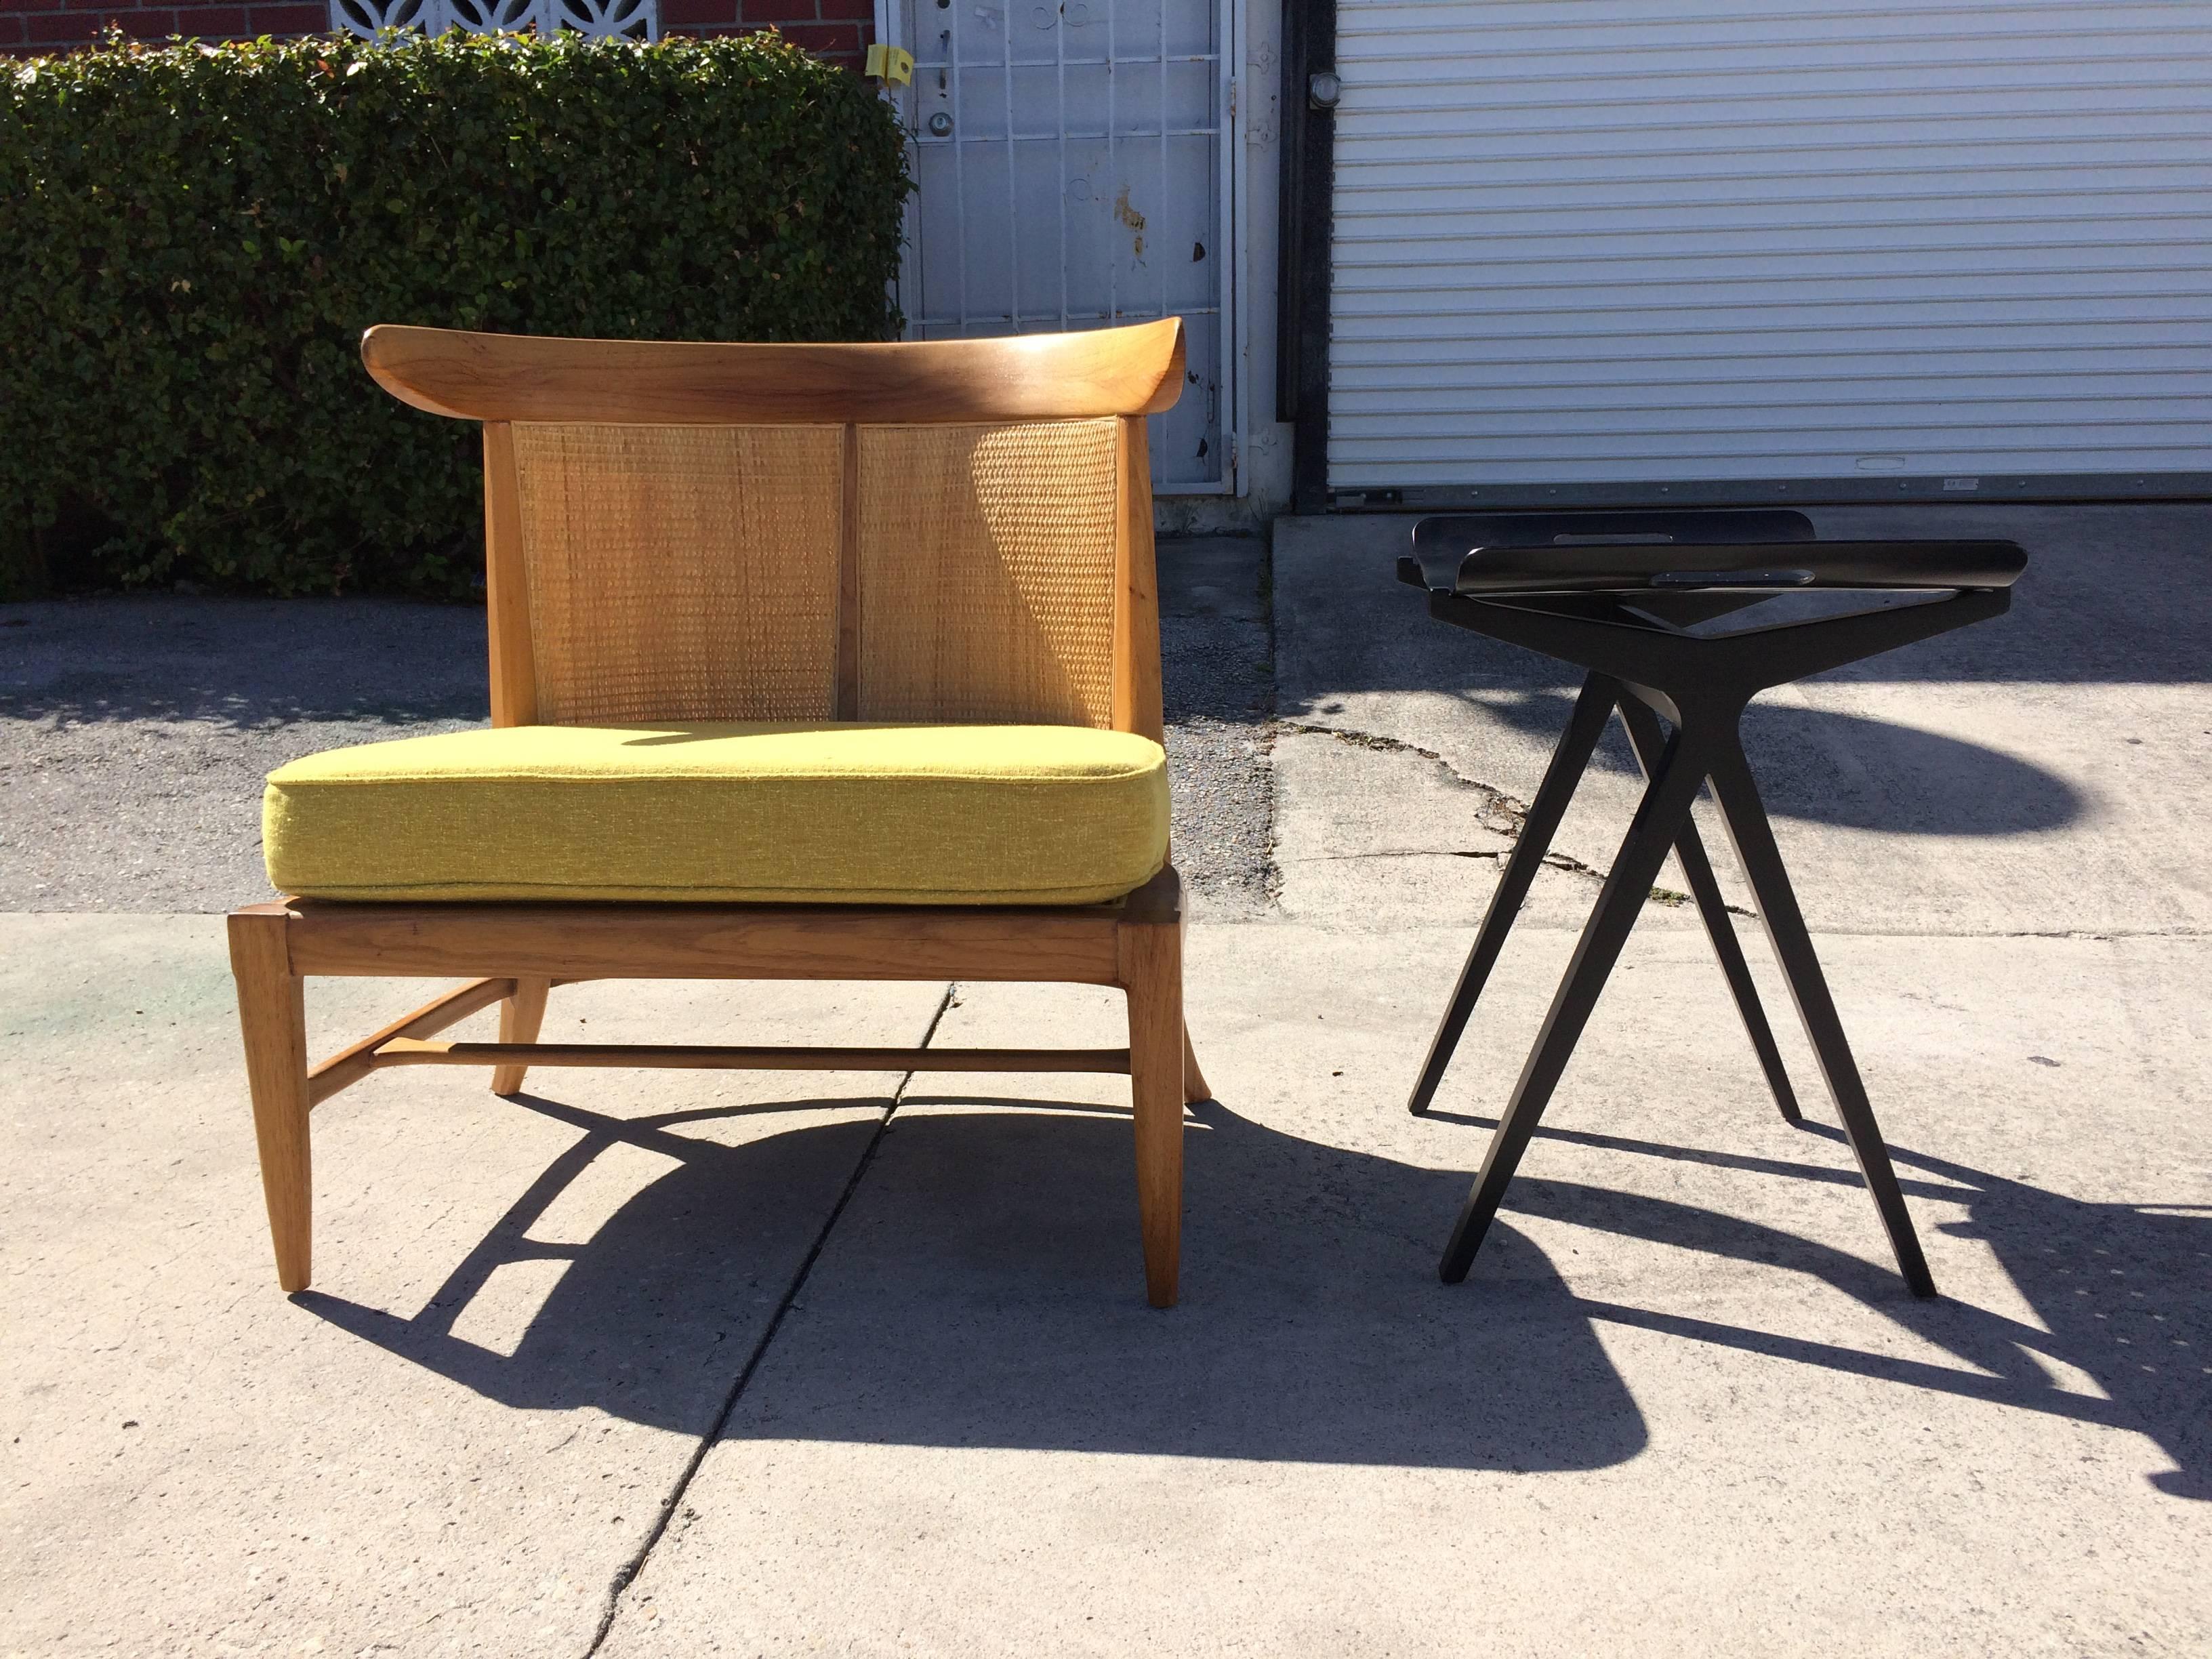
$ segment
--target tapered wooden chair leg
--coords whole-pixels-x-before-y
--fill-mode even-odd
[[[1190,1103],[1212,1100],[1214,1097],[1200,1066],[1186,1022],[1184,1032],[1184,1093],[1186,1103]]]
[[[228,917],[228,933],[264,1190],[280,1285],[286,1292],[302,1291],[310,1283],[312,1218],[308,1085],[302,980],[290,971],[283,913],[248,911]]]
[[[518,978],[514,994],[501,1002],[498,1039],[501,1043],[533,1042],[538,1039],[551,982],[546,978]],[[494,1069],[490,1088],[496,1095],[511,1096],[520,1093],[528,1067],[522,1065],[501,1066]]]
[[[1121,971],[1127,998],[1138,1190],[1148,1297],[1152,1306],[1164,1309],[1176,1304],[1178,1285],[1184,1108],[1189,1052],[1182,1015],[1181,925],[1172,922],[1125,927],[1121,933]]]

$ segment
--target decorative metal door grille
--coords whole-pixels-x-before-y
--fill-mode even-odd
[[[659,31],[658,0],[330,0],[331,27],[371,40],[388,29],[415,29],[435,35],[454,28],[477,33],[516,33],[532,28],[544,34],[563,29],[592,37],[619,37],[641,40],[656,40]]]
[[[914,131],[916,183],[901,295],[911,337],[923,339],[1060,331],[1179,315],[1187,322],[1189,380],[1178,408],[1151,422],[1155,485],[1164,493],[1219,493],[1235,489],[1231,264],[1234,222],[1230,68],[1234,20],[1229,0],[890,0],[882,15],[887,38],[914,51],[913,82],[894,94]]]

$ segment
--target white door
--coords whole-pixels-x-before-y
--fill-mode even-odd
[[[1334,486],[1560,492],[1649,481],[1738,481],[1744,499],[1778,499],[1778,480],[1863,480],[1851,492],[2006,493],[2056,477],[2097,493],[2212,487],[2212,6],[2203,0],[1340,0],[1329,456]]]
[[[1179,314],[1187,324],[1188,377],[1178,406],[1150,423],[1155,487],[1164,494],[1233,492],[1235,416],[1231,351],[1232,143],[1228,142],[1231,11],[1225,0],[890,0],[883,21],[889,43],[908,47],[916,60],[912,85],[894,93],[913,131],[916,183],[899,295],[911,337],[922,339],[1065,331]]]

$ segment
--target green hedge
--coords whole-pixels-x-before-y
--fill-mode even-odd
[[[899,325],[888,300],[908,181],[897,122],[865,82],[768,36],[637,44],[458,34],[379,46],[345,38],[148,50],[125,45],[0,68],[0,594],[190,580],[234,591],[466,592],[480,574],[480,486],[475,428],[407,410],[373,386],[356,356],[362,328],[380,320],[561,335],[787,340],[886,338]]]

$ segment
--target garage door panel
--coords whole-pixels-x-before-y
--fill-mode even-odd
[[[2212,106],[2212,83],[2193,72],[2154,85],[2140,81],[2123,83],[2129,97],[2118,101],[2107,82],[2075,89],[2040,88],[2036,101],[2040,118],[2031,131],[2018,121],[2016,106],[1998,93],[1918,96],[1887,109],[1858,102],[1779,107],[1722,104],[1711,93],[1626,105],[1612,99],[1559,100],[1527,110],[1492,104],[1475,108],[1441,93],[1434,84],[1363,88],[1356,108],[1358,125],[1338,131],[1338,144],[1347,154],[1360,146],[1417,138],[1429,143],[1613,154],[1653,143],[1735,143],[1744,125],[1754,125],[1771,143],[1840,146],[1895,140],[1941,143],[1950,135],[1961,142],[1992,136],[2027,138],[2032,131],[2081,131],[2090,137],[2124,137],[2135,131],[2159,134],[2188,127]],[[1571,108],[1575,118],[1563,122],[1559,111]]]
[[[1387,264],[1395,258],[1464,261],[1474,281],[1491,270],[1506,270],[1527,261],[1626,264],[1688,258],[1730,259],[1778,252],[1808,270],[1811,256],[1850,255],[1872,251],[2023,258],[2036,249],[2076,249],[2095,253],[2129,248],[2154,249],[2170,261],[2194,269],[2203,254],[2177,239],[2179,215],[2135,219],[2086,212],[2071,218],[2021,216],[1971,224],[1910,224],[1877,219],[1863,226],[1829,227],[1816,244],[1803,227],[1778,223],[1724,234],[1707,228],[1654,228],[1630,235],[1611,223],[1510,239],[1496,236],[1486,224],[1415,216],[1372,216],[1340,225],[1335,242],[1340,265]],[[2200,230],[2212,230],[2212,206],[2191,215]]]
[[[1376,89],[1431,86],[1438,58],[1480,53],[1493,72],[1513,72],[1512,86],[1497,94],[1501,107],[1566,100],[1591,102],[1704,96],[1838,97],[1924,96],[1961,89],[1987,93],[2013,88],[2062,88],[2104,82],[2148,52],[2157,52],[2162,65],[2153,84],[2187,84],[2183,70],[2212,58],[2212,34],[2194,29],[2179,37],[2148,38],[2131,52],[2068,51],[2066,42],[2021,42],[2018,51],[1993,52],[1986,46],[1861,53],[1831,48],[1832,61],[1807,65],[1783,50],[1765,59],[1639,52],[1595,64],[1569,55],[1516,61],[1486,46],[1478,35],[1363,36],[1363,73]]]
[[[2101,8],[2094,33],[2083,30],[2082,4],[2057,9],[2041,17],[2006,0],[1990,0],[1975,13],[1917,23],[1917,13],[1901,6],[1759,11],[1706,7],[1701,15],[1631,24],[1606,0],[1554,7],[1554,23],[1511,31],[1494,25],[1495,5],[1457,0],[1376,5],[1356,0],[1339,14],[1339,43],[1358,43],[1363,62],[1388,64],[1445,51],[1479,55],[1493,76],[1519,84],[1774,75],[1805,83],[1879,74],[1942,73],[1959,69],[2026,70],[2132,64],[2151,56],[2170,60],[2212,52],[2212,24],[2193,3],[2140,9]]]
[[[1795,219],[1863,218],[1851,211],[1875,204],[1901,218],[1966,222],[2031,211],[2057,196],[2124,204],[2141,215],[2161,216],[2203,208],[2212,168],[2199,161],[2157,161],[2112,183],[2109,168],[1905,169],[1865,167],[1821,173],[1791,170],[1659,173],[1603,179],[1565,175],[1551,182],[1489,182],[1472,190],[1465,179],[1468,169],[1437,169],[1414,174],[1381,169],[1375,179],[1340,180],[1359,196],[1362,207],[1381,214],[1446,215],[1459,220],[1510,214],[1536,234],[1599,211],[1640,224],[1672,224],[1684,210],[1697,212],[1696,224],[1755,226],[1778,210],[1794,210]]]
[[[1829,226],[1875,227],[1893,223],[1971,225],[1984,222],[2039,223],[2052,216],[2055,191],[2049,185],[1929,175],[1888,192],[1859,185],[1790,182],[1766,191],[1743,184],[1645,188],[1629,183],[1610,188],[1566,184],[1553,191],[1512,191],[1442,186],[1386,188],[1340,199],[1336,215],[1350,223],[1370,217],[1510,221],[1509,224],[1483,227],[1479,234],[1521,238],[1560,231],[1603,234],[1650,229],[1751,230]],[[2119,179],[2086,173],[2071,196],[2091,223],[2115,206],[2130,216],[2203,216],[2207,199],[2203,182],[2175,181],[2162,171],[2156,176]]]
[[[1695,151],[1654,143],[1592,156],[1556,152],[1523,156],[1499,153],[1494,146],[1462,145],[1462,153],[1438,152],[1438,146],[1400,143],[1378,155],[1371,145],[1346,146],[1335,161],[1339,179],[1361,191],[1468,185],[1468,168],[1480,168],[1485,191],[1530,191],[1755,179],[1763,183],[1864,179],[1875,189],[1887,180],[1909,181],[1935,174],[1978,179],[1996,175],[2017,181],[2023,174],[2048,187],[2070,189],[2115,162],[2154,175],[2171,169],[2183,185],[2203,177],[2206,168],[2200,131],[2092,142],[2047,137],[2011,143],[1856,143],[1841,151],[1832,143],[1752,149],[1710,137]]]
[[[1881,476],[1901,456],[1905,447],[1874,439],[1859,447],[1790,435],[1771,444],[1754,445],[1741,437],[1716,445],[1654,435],[1619,450],[1620,477],[1666,481],[1681,477],[1681,464],[1733,456],[1744,464],[1746,478],[1792,478],[1847,474],[1862,463],[1881,463],[1865,469],[1866,476]],[[2069,436],[2059,442],[2023,433],[2011,435],[2002,445],[1970,447],[1913,442],[1942,470],[1972,474],[2019,470],[2061,472],[2098,470],[2091,464],[2117,453],[2143,454],[2146,447],[2133,441],[2106,441],[2096,434],[2077,442]],[[1500,441],[1500,453],[1506,459],[1544,464],[1547,476],[1604,477],[1609,474],[1585,460],[1581,447],[1543,434],[1523,434]],[[1411,468],[1448,465],[1457,452],[1449,444],[1379,437],[1363,441],[1376,456]],[[2178,458],[2191,453],[2178,445],[2170,453]]]
[[[1338,274],[1339,293],[1347,296],[1370,295],[1382,306],[1401,296],[1440,307],[1450,301],[1476,314],[1503,315],[1564,310],[1582,314],[1653,310],[1674,312],[1699,307],[1729,310],[1738,289],[1764,294],[1776,281],[1774,275],[1668,270],[1657,279],[1635,267],[1588,269],[1550,281],[1528,281],[1517,272],[1502,279],[1468,285],[1455,264],[1345,264]],[[2202,310],[2206,294],[2190,267],[2164,264],[2136,270],[2112,265],[2038,270],[1929,270],[1924,268],[1804,278],[1790,283],[1790,306],[1810,310],[1844,306],[1972,305],[1983,316],[2002,314],[2009,306],[2062,306],[2072,315],[2078,283],[2093,278],[2108,301],[2125,301],[2135,314],[2158,315],[2157,300],[2182,300],[2185,310]]]
[[[2002,118],[2019,113],[2021,91],[2033,90],[2037,108],[2047,102],[2061,112],[2111,109],[2119,94],[2129,106],[2160,109],[2191,109],[2203,87],[2200,58],[2136,67],[2108,63],[2045,65],[2013,74],[1996,67],[1980,76],[1951,76],[1904,86],[1885,76],[1850,88],[1829,82],[1797,88],[1797,112],[1775,112],[1771,118],[1782,122],[1851,122],[1945,117]],[[1778,88],[1696,77],[1638,88],[1615,84],[1620,78],[1593,71],[1571,80],[1533,85],[1521,82],[1486,89],[1488,123],[1518,127],[1566,110],[1597,118],[1603,127],[1661,123],[1666,116],[1766,124]],[[1433,59],[1425,77],[1421,64],[1411,61],[1380,66],[1358,93],[1359,101],[1379,113],[1465,112],[1455,88],[1437,85]],[[1816,90],[1828,107],[1815,114],[1802,107]],[[1340,42],[1340,64],[1360,43]],[[1634,121],[1624,116],[1632,108],[1640,112]]]
[[[1741,305],[1717,307],[1698,297],[1656,299],[1632,311],[1566,304],[1513,307],[1462,304],[1456,295],[1416,295],[1421,320],[1471,337],[1498,337],[1559,340],[1713,339],[1751,333],[1775,341],[1843,330],[1865,343],[1902,337],[1911,331],[1945,337],[1964,330],[2007,333],[2027,344],[2041,338],[2053,323],[2072,329],[2148,330],[2166,324],[2190,329],[2212,322],[2212,297],[2198,294],[2106,305],[2093,313],[2076,305],[2045,301],[1988,301],[1972,305],[1964,316],[1956,307],[1913,300],[1820,306],[1791,301],[1752,309]],[[1389,324],[1407,316],[1410,307],[1392,305],[1393,295],[1346,295],[1338,313],[1349,324],[1372,318]]]
[[[1685,5],[1675,0],[1340,0],[1329,448],[1334,487],[1850,478],[1888,473],[2212,473],[2212,6],[2045,0],[1929,7],[1897,0]]]
[[[2048,325],[2035,321],[1942,318],[1917,322],[1846,319],[1838,324],[1812,326],[1775,308],[1745,308],[1723,321],[1711,321],[1644,313],[1630,318],[1583,313],[1535,319],[1464,313],[1339,310],[1338,339],[1355,343],[1363,338],[1425,340],[1432,351],[1443,342],[1518,342],[1530,349],[1590,345],[1620,361],[1638,361],[1642,348],[1673,345],[1682,355],[1703,356],[1715,349],[1773,354],[1848,345],[1861,349],[1948,350],[1966,332],[1982,350],[2040,351],[2051,335]],[[2203,350],[2212,315],[2201,300],[2189,316],[2148,319],[2130,315],[2099,314],[2077,308],[2063,325],[2081,345],[2095,339],[2110,343],[2188,343]]]
[[[1719,481],[1738,487],[1717,492],[1706,478],[1689,482],[1677,461],[1656,460],[1618,467],[1599,467],[1578,461],[1543,467],[1540,484],[1512,478],[1486,487],[1472,505],[1571,507],[1595,502],[1667,503],[1730,506],[1819,502],[1826,497],[1889,499],[1889,486],[1874,475],[1857,480],[1854,491],[1810,489],[1806,482],[1823,476],[1807,466],[1775,468],[1766,475]],[[2094,464],[2105,458],[2069,453],[2010,457],[2004,465],[1987,465],[1976,456],[1970,469],[1958,458],[1936,458],[1931,471],[1942,477],[1972,477],[1975,487],[1966,494],[1940,495],[1943,500],[1982,501],[2028,494],[2026,488],[2042,479],[2101,479],[2185,469],[2178,466],[2112,470]],[[1393,506],[1403,506],[1407,490],[1425,492],[1410,499],[1418,504],[1456,503],[1470,491],[1463,474],[1449,461],[1434,464],[1408,464],[1388,489],[1401,493]],[[1900,493],[1895,500],[1923,499]],[[2069,489],[2061,499],[2081,493]]]
[[[1364,62],[1410,61],[1438,51],[1476,53],[1522,82],[1686,76],[1782,75],[1806,81],[1881,72],[1929,72],[1954,66],[1990,67],[2125,62],[2154,52],[2169,57],[2212,51],[2212,29],[2200,10],[2172,8],[2126,19],[2116,11],[2103,16],[2094,37],[2069,27],[2022,27],[2022,14],[1996,0],[1969,21],[1978,26],[1910,27],[1878,16],[1744,16],[1700,22],[1682,21],[1578,32],[1571,28],[1504,32],[1486,21],[1490,8],[1448,0],[1443,4],[1395,6],[1388,13],[1347,12],[1340,23],[1340,40],[1360,41]]]
[[[1759,123],[1759,147],[1747,151],[1736,123],[1680,118],[1607,125],[1589,121],[1563,128],[1556,120],[1492,122],[1485,111],[1458,116],[1439,110],[1401,118],[1373,111],[1355,133],[1338,135],[1337,166],[1514,164],[1669,157],[1722,157],[1754,163],[1765,156],[1832,158],[1842,153],[1961,165],[2017,157],[2131,161],[2168,144],[2191,158],[2201,155],[2203,118],[2212,111],[2212,76],[2190,104],[2160,109],[2049,111],[2033,131],[2022,131],[2012,116],[1951,113],[1884,121],[1876,131],[1863,120],[1835,118]]]
[[[1595,255],[1587,250],[1559,253],[1534,242],[1526,252],[1499,254],[1471,236],[1425,241],[1409,247],[1377,241],[1346,242],[1338,249],[1337,281],[1345,286],[1414,289],[1443,286],[1469,292],[1626,289],[1652,281],[1732,286],[1790,280],[1805,286],[1911,279],[1929,284],[1930,292],[1972,291],[1970,285],[2064,283],[2091,276],[2120,278],[2119,286],[2168,280],[2186,286],[2202,274],[2197,260],[2163,240],[2108,241],[2087,237],[2064,243],[2039,235],[2015,239],[2012,244],[1950,245],[1934,253],[1910,247],[1843,246],[1823,248],[1820,276],[1802,276],[1802,253],[1757,249],[1728,253],[1694,246],[1668,252],[1642,246],[1634,254]],[[1948,257],[1962,252],[1985,256],[1971,261]],[[1470,263],[1479,257],[1482,270],[1471,273]]]
[[[1482,390],[1467,389],[1462,364],[1416,358],[1360,365],[1340,373],[1332,391],[1332,404],[1346,411],[1398,412],[1404,393],[1420,393],[1420,409],[1442,414],[1468,407],[1584,407],[1597,399],[1661,399],[1685,408],[1802,407],[1802,385],[1808,372],[1818,373],[1830,392],[1823,404],[1894,398],[1897,383],[1933,381],[1944,405],[1995,401],[2051,402],[2037,384],[2049,371],[2005,368],[2005,354],[1876,355],[1847,365],[1816,360],[1760,357],[1701,360],[1693,368],[1623,366],[1613,360],[1556,365],[1551,361],[1485,362]],[[2161,368],[2168,352],[2113,353],[2143,365],[2130,371],[2100,357],[2097,372],[2068,376],[2066,396],[2071,401],[2112,398],[2186,404],[2171,413],[2194,415],[2200,384],[2197,375]]]
[[[2189,412],[2147,399],[2085,399],[1984,407],[1954,401],[1919,403],[1879,398],[1826,403],[1817,410],[1776,402],[1749,405],[1768,411],[1757,433],[1747,433],[1734,408],[1625,394],[1579,404],[1528,404],[1507,396],[1478,404],[1445,404],[1411,416],[1372,400],[1371,433],[1378,439],[1419,439],[1438,415],[1449,418],[1455,436],[1508,441],[1590,437],[1765,441],[1784,434],[1849,436],[1854,450],[1921,442],[1921,434],[1973,434],[2001,417],[2009,433],[2049,434],[2075,431],[2113,441],[2131,435],[2155,444]]]
[[[1493,73],[1512,73],[1487,94],[1500,111],[1564,103],[1592,105],[1649,101],[1722,105],[1754,100],[1808,98],[1892,100],[1908,108],[1917,100],[1977,95],[1994,99],[2041,90],[2098,90],[2114,86],[2181,88],[2198,83],[2192,72],[2208,56],[2194,39],[2158,56],[2157,67],[2131,73],[2142,58],[2109,52],[2002,58],[1986,55],[1960,62],[1904,61],[1814,66],[1703,65],[1662,75],[1628,58],[1617,67],[1563,64],[1555,71],[1499,61],[1476,45],[1443,44],[1360,56],[1363,81],[1382,107],[1420,105],[1423,94],[1434,86],[1438,59],[1472,53],[1483,58]],[[1340,61],[1352,47],[1385,45],[1375,37],[1339,41]]]
[[[1474,398],[1462,393],[1425,402],[1419,416],[1406,413],[1397,391],[1380,388],[1340,392],[1346,411],[1370,415],[1376,432],[1417,432],[1437,416],[1448,416],[1461,431],[1510,433],[1535,427],[1584,433],[1705,432],[1726,429],[1740,410],[1765,410],[1771,416],[1763,430],[1976,429],[1996,420],[2016,430],[2126,424],[2158,428],[2184,422],[2193,416],[2193,400],[2186,396],[2147,394],[2133,391],[2074,396],[2062,400],[2022,398],[2017,387],[1974,393],[1948,383],[1940,399],[1903,397],[1894,386],[1869,381],[1808,412],[1784,385],[1748,386],[1739,383],[1685,388],[1650,381],[1606,387],[1499,387]]]
[[[2028,380],[2053,374],[2048,347],[2029,356],[2000,342],[1970,349],[1946,342],[1917,349],[1877,345],[1821,343],[1790,351],[1759,349],[1765,340],[1733,353],[1716,350],[1711,341],[1646,341],[1649,349],[1628,358],[1609,340],[1593,341],[1579,349],[1571,342],[1500,339],[1439,343],[1434,338],[1401,333],[1395,340],[1361,339],[1356,364],[1339,366],[1387,380],[1394,377],[1439,391],[1479,383],[1484,388],[1507,380],[1518,386],[1544,375],[1547,383],[1572,385],[1594,376],[1601,381],[1645,380],[1695,384],[1706,380],[1752,383],[1765,380],[1842,386],[1876,374],[1930,379],[2000,373]],[[2203,371],[2195,365],[2212,346],[2212,330],[2198,328],[2189,337],[2120,348],[2088,337],[2067,348],[2076,373],[2112,372],[2115,363],[2150,362],[2201,387]]]
[[[2044,36],[2078,41],[2080,5],[2069,0],[1999,6],[1972,3],[1890,9],[1778,2],[1710,9],[1702,15],[1687,16],[1672,0],[1644,0],[1644,3],[1565,8],[1556,3],[1484,5],[1480,32],[1494,51],[1554,51],[1560,40],[1601,41],[1607,48],[1674,48],[1694,43],[1717,51],[1756,49],[1778,43],[1850,46],[1870,40],[1915,41],[1957,38],[2000,41]],[[1360,31],[1378,33],[1447,28],[1466,15],[1463,0],[1430,0],[1360,14]],[[2102,7],[2107,39],[2117,33],[2163,33],[2191,21],[2191,6],[2175,0]]]
[[[1948,204],[1869,203],[1814,215],[1771,204],[1762,219],[1754,204],[1729,216],[1609,213],[1600,215],[1560,212],[1522,224],[1494,222],[1499,216],[1409,210],[1405,204],[1338,205],[1337,221],[1346,240],[1400,240],[1409,245],[1473,237],[1508,255],[1528,252],[1541,241],[1632,256],[1649,245],[1637,239],[1654,237],[1658,246],[1680,246],[1684,238],[1704,238],[1712,248],[1792,247],[1814,257],[1823,244],[1807,234],[1817,231],[1826,241],[1859,246],[1879,238],[1899,246],[1933,246],[1990,241],[2031,241],[2063,236],[2091,242],[2104,235],[2126,238],[2130,224],[2142,223],[2152,238],[2197,257],[2191,243],[2212,228],[2212,205],[2198,196],[2185,210],[2110,193],[2101,204],[2063,203],[1986,203],[1952,198]]]
[[[1777,481],[1853,480],[1862,483],[1925,473],[1972,479],[1977,485],[2018,480],[2195,470],[2203,465],[2201,450],[2180,443],[2156,448],[2087,442],[2043,446],[2008,439],[2002,444],[1929,447],[1856,458],[1821,445],[1776,447],[1727,457],[1705,446],[1643,447],[1596,461],[1579,449],[1520,444],[1499,459],[1511,469],[1489,483],[1537,487],[1630,483],[1652,486],[1734,482],[1747,486],[1738,494],[1744,501],[1775,499],[1759,485]],[[1458,448],[1438,443],[1417,453],[1401,441],[1375,440],[1354,460],[1391,469],[1391,489],[1462,489],[1468,485]],[[1855,471],[1855,459],[1882,463],[1880,466]],[[1723,472],[1714,463],[1733,459],[1735,468]],[[1800,499],[1818,499],[1802,490]]]

